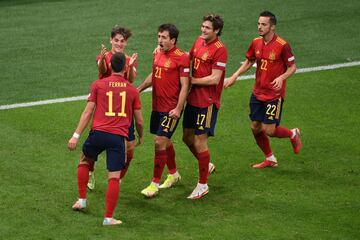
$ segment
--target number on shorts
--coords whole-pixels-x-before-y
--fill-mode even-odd
[[[275,116],[276,105],[268,104],[267,103],[267,107],[266,105],[267,109],[266,114],[268,115]]]

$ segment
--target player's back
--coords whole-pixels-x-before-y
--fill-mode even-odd
[[[89,101],[93,101],[96,103],[96,107],[92,124],[91,129],[118,134],[124,136],[128,136],[128,129],[131,123],[132,115],[134,109],[140,109],[140,102],[138,92],[123,76],[117,75],[112,75],[106,78],[95,81],[92,86],[91,94],[96,96],[89,96]]]

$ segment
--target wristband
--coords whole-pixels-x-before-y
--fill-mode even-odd
[[[74,132],[72,137],[78,139],[80,138],[80,134],[79,134],[75,132]]]

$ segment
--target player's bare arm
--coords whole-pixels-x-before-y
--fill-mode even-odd
[[[142,113],[140,109],[136,110],[134,110],[135,125],[136,131],[138,135],[138,141],[136,145],[137,146],[141,144],[142,143],[143,135],[144,123]]]
[[[72,137],[69,139],[68,144],[68,148],[70,151],[75,150],[80,136],[84,130],[87,126],[93,114],[95,107],[95,103],[93,102],[88,102],[81,116],[77,127]]]
[[[246,72],[251,68],[255,61],[256,60],[252,60],[246,59],[245,61],[239,68],[235,73],[233,73],[231,77],[225,79],[224,86],[224,88],[226,88],[230,87],[236,83],[236,79],[242,74]]]
[[[138,53],[133,53],[131,57],[129,63],[129,68],[128,79],[130,83],[133,83],[136,77],[136,70],[134,64],[136,61],[138,57]]]
[[[205,77],[200,78],[196,78],[192,77],[191,80],[191,84],[195,85],[208,86],[213,85],[217,85],[220,81],[223,71],[223,70],[216,69],[212,69],[212,74]]]
[[[150,73],[146,78],[143,83],[140,84],[137,88],[140,93],[149,87],[152,86],[152,73]]]
[[[183,109],[187,96],[189,91],[190,83],[189,77],[182,77],[180,78],[181,88],[180,90],[178,102],[176,108],[171,110],[169,113],[169,117],[176,119],[180,118],[181,112]]]
[[[273,84],[273,88],[276,90],[280,90],[282,88],[283,82],[286,78],[287,79],[293,75],[296,71],[296,64],[294,64],[287,68],[286,72],[281,75],[272,81],[271,84]]]
[[[105,56],[107,52],[107,50],[104,44],[101,44],[100,59],[98,61],[98,69],[99,73],[103,74],[106,73],[107,69],[106,63],[105,60]]]

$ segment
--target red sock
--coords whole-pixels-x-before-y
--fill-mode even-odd
[[[91,172],[95,171],[94,170],[95,161],[88,161],[89,165],[88,164],[89,168],[90,173]]]
[[[86,164],[79,164],[77,170],[78,189],[79,198],[86,198],[87,185],[89,178],[89,166]]]
[[[168,170],[170,174],[174,174],[177,170],[175,158],[175,152],[172,142],[169,147],[166,148],[167,156],[167,160],[166,165],[167,163]]]
[[[279,126],[277,127],[276,127],[274,136],[280,138],[291,138],[292,135],[292,131],[289,129]]]
[[[259,132],[261,133],[255,134],[253,131],[253,134],[257,144],[262,151],[265,155],[267,157],[271,156],[272,155],[272,151],[270,145],[269,138],[265,133],[264,131]]]
[[[199,170],[199,183],[204,184],[206,184],[208,179],[209,164],[210,160],[210,155],[208,150],[205,151],[197,154],[197,155]]]
[[[125,168],[122,170],[121,171],[120,179],[122,179],[124,177],[128,170],[130,163],[133,158],[134,152],[134,150],[129,150],[131,151],[127,151],[127,161],[125,165]]]
[[[108,180],[108,184],[106,194],[106,208],[105,217],[111,218],[113,215],[113,213],[117,204],[118,199],[120,190],[119,178],[111,178]]]
[[[159,151],[155,151],[154,166],[153,177],[152,181],[156,183],[160,183],[160,181],[163,171],[165,165],[167,160],[167,154],[166,150],[161,150]]]

